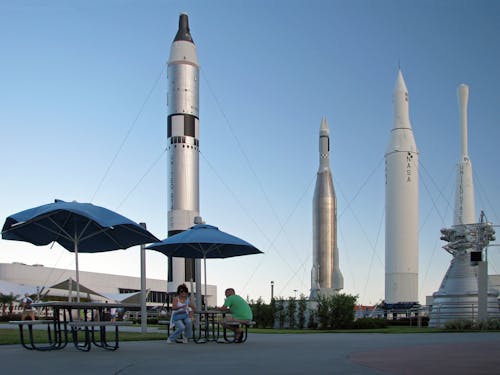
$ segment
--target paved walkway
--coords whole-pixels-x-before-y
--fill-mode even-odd
[[[0,364],[2,372],[9,373],[37,375],[50,374],[92,375],[103,374],[184,374],[243,374],[432,374],[500,374],[500,333],[441,333],[419,334],[365,334],[359,333],[338,334],[250,334],[248,342],[241,344],[167,344],[163,341],[123,342],[115,353],[93,347],[90,352],[80,352],[70,345],[61,351],[41,352],[28,351],[19,345],[0,346]]]

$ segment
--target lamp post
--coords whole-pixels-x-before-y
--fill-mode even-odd
[[[297,299],[297,294],[298,290],[296,289],[294,289],[294,298]]]
[[[271,281],[271,302],[274,298],[274,281]]]

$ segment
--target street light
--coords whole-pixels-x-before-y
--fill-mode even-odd
[[[297,300],[297,294],[298,290],[296,289],[294,289],[295,300],[296,298]]]
[[[271,302],[274,298],[274,281],[271,281]]]

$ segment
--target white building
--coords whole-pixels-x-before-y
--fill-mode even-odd
[[[75,271],[71,270],[45,267],[39,264],[31,265],[20,263],[0,263],[0,293],[7,294],[22,295],[26,292],[33,294],[39,292],[43,295],[48,291],[48,296],[68,296],[69,291],[49,288],[68,279],[75,279]],[[108,274],[80,271],[79,274],[80,284],[89,289],[106,297],[126,293],[132,293],[140,291],[140,277]],[[169,304],[171,300],[166,292],[167,284],[166,280],[147,278],[146,283],[146,288],[149,292],[147,302],[148,306],[160,306]],[[207,306],[217,306],[217,287],[213,285],[207,285]],[[193,286],[187,285],[190,291],[196,288],[193,282]],[[97,296],[90,296],[94,299],[104,299]],[[81,293],[81,296],[87,297],[86,293]],[[202,284],[201,292],[205,290]]]

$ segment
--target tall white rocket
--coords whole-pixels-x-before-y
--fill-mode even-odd
[[[324,296],[328,296],[334,294],[343,288],[343,277],[339,267],[339,257],[337,243],[337,219],[336,198],[330,166],[330,134],[328,125],[326,119],[323,118],[320,126],[319,139],[319,166],[317,174],[316,183],[313,199],[313,264],[311,274],[311,285],[310,298],[315,298],[320,294]]]
[[[385,192],[385,302],[391,304],[409,302],[418,302],[418,153],[409,117],[409,104],[407,88],[401,70],[399,70],[393,97],[394,105],[394,121],[389,144],[385,156],[385,171],[386,175]]]
[[[168,182],[169,196],[168,225],[168,236],[172,236],[189,228],[194,225],[194,218],[199,216],[199,69],[196,48],[190,33],[187,14],[181,14],[179,18],[179,28],[171,46],[167,69],[168,83],[167,103],[168,109],[168,123],[167,127],[169,166]],[[200,275],[201,268],[199,262],[192,259],[170,258],[168,273],[168,292],[175,291],[178,285],[187,281],[196,279],[195,275]]]
[[[467,85],[461,84],[457,90],[460,120],[461,138],[461,157],[457,167],[457,182],[455,200],[454,225],[469,224],[476,222],[475,209],[474,189],[473,185],[472,166],[468,151],[468,134],[467,123],[468,119],[467,112],[468,105],[469,89]]]

